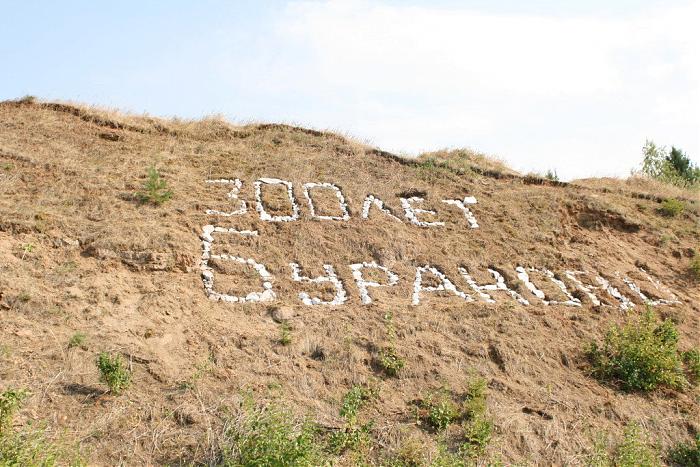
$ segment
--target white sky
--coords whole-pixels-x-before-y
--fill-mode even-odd
[[[75,1],[57,10],[48,2],[34,11],[12,10],[0,20],[0,56],[8,71],[0,74],[0,99],[30,94],[51,99],[70,99],[167,116],[197,117],[217,111],[234,120],[282,121],[344,132],[392,151],[410,154],[447,147],[468,147],[497,156],[521,172],[556,169],[562,178],[626,174],[639,163],[645,138],[682,148],[697,162],[700,155],[700,2],[627,2],[617,10],[602,2],[538,2],[529,10],[517,2],[378,2],[348,0],[324,2],[209,2],[187,7],[168,2],[101,7]]]

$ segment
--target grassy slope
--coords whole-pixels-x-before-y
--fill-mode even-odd
[[[46,419],[51,433],[64,432],[78,441],[94,463],[114,463],[121,459],[137,463],[208,459],[225,415],[249,391],[262,400],[277,399],[329,426],[337,423],[339,401],[350,386],[378,376],[371,361],[386,340],[384,313],[393,312],[399,352],[409,363],[399,379],[380,379],[380,397],[366,416],[379,420],[376,435],[390,450],[412,436],[435,444],[414,424],[408,402],[442,385],[463,392],[470,372],[482,374],[490,384],[489,406],[497,431],[489,453],[505,460],[545,463],[579,463],[598,431],[620,432],[628,421],[639,421],[663,446],[688,438],[688,430],[699,430],[697,393],[663,393],[650,396],[624,395],[585,376],[582,348],[625,315],[616,309],[521,306],[502,297],[497,305],[465,304],[455,297],[436,297],[409,307],[414,266],[430,262],[441,267],[463,289],[455,267],[468,264],[479,280],[486,281],[485,266],[496,265],[510,271],[518,263],[551,268],[631,272],[639,263],[677,293],[685,305],[661,310],[679,322],[682,348],[700,341],[700,293],[688,274],[689,255],[700,245],[698,203],[689,192],[686,212],[673,220],[657,214],[658,198],[643,185],[612,181],[589,181],[567,185],[526,178],[471,153],[433,153],[411,163],[332,134],[275,125],[232,126],[215,119],[198,122],[166,121],[70,106],[30,103],[0,103],[0,387],[26,387],[34,394],[19,419]],[[292,345],[278,345],[279,329],[265,304],[238,306],[211,302],[204,295],[198,269],[200,227],[211,222],[260,230],[261,238],[228,248],[263,259],[277,279],[278,304],[294,308]],[[354,217],[346,224],[310,221],[281,225],[264,224],[253,213],[229,222],[204,215],[205,208],[225,208],[223,189],[204,185],[203,179],[239,176],[244,182],[242,197],[252,200],[252,181],[260,176],[293,180],[305,216],[299,184],[309,181],[332,181],[342,186]],[[379,216],[364,224],[358,217],[363,196],[374,192],[399,213],[397,194],[422,190],[450,225],[442,230],[422,229]],[[335,309],[302,307],[296,297],[300,287],[289,280],[287,262],[296,259],[314,276],[325,262],[334,264],[350,295],[350,304]],[[376,291],[374,305],[362,307],[347,264],[374,259],[390,266],[402,277],[394,291]],[[133,387],[120,397],[102,396],[93,360],[104,349],[128,355],[134,374]],[[157,163],[175,196],[162,207],[141,206],[132,200],[150,164]],[[467,230],[462,217],[434,200],[477,196],[480,230]],[[67,341],[76,330],[87,333],[86,348],[67,349]],[[316,346],[324,349],[325,361],[310,358]]]

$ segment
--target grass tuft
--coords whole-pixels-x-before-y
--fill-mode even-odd
[[[87,348],[85,344],[86,338],[87,336],[82,332],[78,331],[71,336],[68,342],[68,349],[78,347],[83,349]]]

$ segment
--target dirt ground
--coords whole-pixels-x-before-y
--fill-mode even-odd
[[[699,390],[657,392],[650,395],[625,394],[588,376],[584,348],[611,326],[644,309],[622,278],[632,277],[650,297],[665,298],[640,272],[641,267],[676,295],[681,304],[655,307],[658,313],[678,323],[681,350],[700,343],[700,286],[689,274],[691,258],[700,245],[700,202],[696,194],[657,186],[642,180],[587,180],[563,184],[521,175],[470,151],[431,153],[411,162],[334,134],[280,125],[234,126],[215,118],[198,121],[163,120],[65,104],[17,101],[0,103],[0,388],[27,388],[32,394],[16,420],[18,426],[31,421],[45,423],[50,436],[77,443],[91,465],[207,463],[212,457],[227,416],[248,393],[259,401],[278,401],[326,426],[339,426],[339,401],[352,385],[373,381],[380,393],[362,417],[375,420],[374,435],[388,451],[415,437],[431,452],[435,441],[416,425],[410,402],[441,386],[463,392],[471,375],[481,375],[488,383],[488,410],[496,428],[486,457],[508,463],[581,465],[599,433],[617,436],[629,422],[637,422],[662,449],[700,432]],[[202,227],[208,225],[259,231],[259,237],[217,236],[216,251],[252,258],[265,264],[273,278],[275,301],[243,304],[212,301],[205,295],[200,268]],[[585,294],[576,293],[583,306],[545,305],[516,279],[516,266],[550,269],[574,292],[577,286],[562,274],[569,269],[598,272],[638,305],[623,311],[611,296],[600,294],[611,306],[595,306]],[[262,177],[290,180],[301,213],[298,222],[264,223],[255,209],[253,182]],[[349,221],[313,220],[301,188],[307,182],[331,182],[341,188],[349,209]],[[347,291],[347,302],[339,306],[305,306],[297,295],[302,291],[331,300],[333,288],[293,281],[289,262],[299,263],[305,276],[318,277],[330,263]],[[133,385],[120,396],[108,395],[94,364],[100,351],[121,352],[133,371]],[[363,305],[349,264],[372,261],[387,266],[400,277],[397,286],[371,289],[372,305]],[[411,305],[416,268],[427,264],[440,268],[458,289],[476,297],[472,303],[448,292],[423,292],[419,305]],[[531,305],[524,306],[502,292],[493,293],[494,305],[480,301],[457,271],[461,265],[480,283],[494,282],[486,268],[495,268]],[[260,288],[260,280],[249,268],[213,261],[217,290],[245,291]],[[391,313],[396,346],[407,365],[398,378],[383,377],[374,364],[378,349],[388,342],[386,314]],[[135,197],[154,163],[174,194],[171,200],[159,206],[141,204]],[[438,215],[420,214],[421,220],[445,222],[443,227],[425,228],[407,222],[399,198],[424,197],[421,208],[436,210]],[[241,179],[239,198],[247,203],[247,213],[236,216],[207,215],[205,210],[233,211],[238,202],[225,197],[232,185],[207,184],[206,179]],[[290,215],[286,192],[266,186],[262,197],[273,215]],[[336,196],[321,189],[314,193],[319,215],[339,215]],[[659,214],[660,202],[666,195],[685,199],[686,211],[673,219]],[[476,197],[471,209],[480,226],[472,230],[461,211],[440,201]],[[369,193],[383,200],[398,221],[372,206],[368,219],[362,219],[362,204]],[[271,315],[282,308],[289,318],[292,342],[279,344],[280,328]],[[540,274],[532,278],[553,300],[562,300],[561,292]],[[84,346],[68,348],[68,340],[78,331],[87,335]]]

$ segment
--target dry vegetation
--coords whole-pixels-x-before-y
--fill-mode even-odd
[[[640,180],[587,180],[569,184],[518,175],[501,164],[469,151],[440,151],[410,162],[333,134],[279,125],[232,126],[217,118],[198,121],[163,120],[63,104],[26,101],[0,103],[0,391],[27,390],[11,424],[17,432],[41,422],[44,442],[75,444],[89,464],[159,464],[256,463],[254,440],[277,435],[288,459],[311,465],[333,458],[339,466],[365,462],[388,465],[459,465],[459,461],[581,465],[596,457],[613,459],[635,442],[638,431],[662,462],[674,446],[691,443],[700,431],[698,386],[670,387],[647,393],[627,392],[592,377],[586,346],[603,339],[609,329],[643,313],[643,305],[627,313],[611,307],[594,307],[585,296],[583,308],[534,305],[526,308],[502,295],[498,304],[466,304],[457,297],[436,295],[410,307],[411,280],[417,264],[434,263],[466,290],[456,273],[457,265],[467,266],[481,283],[490,280],[485,267],[498,264],[514,285],[513,267],[520,263],[561,271],[564,267],[634,275],[640,265],[677,293],[684,305],[657,308],[659,315],[676,323],[678,352],[688,352],[700,342],[700,294],[697,269],[700,232],[697,194]],[[201,226],[211,223],[260,231],[260,236],[216,247],[263,259],[276,280],[277,303],[240,306],[207,300],[198,269]],[[251,203],[253,179],[273,176],[292,181],[302,209],[302,221],[283,224],[261,223],[254,210],[239,218],[207,217],[205,209],[231,210],[224,187],[204,184],[206,178],[242,178],[241,197]],[[448,224],[444,229],[420,229],[375,213],[364,223],[359,216],[361,202],[369,192],[379,196],[399,215],[398,193],[421,192]],[[323,262],[333,264],[348,290],[350,303],[341,307],[304,307],[296,297],[301,287],[289,277],[288,261],[298,261],[308,276],[321,275]],[[333,181],[343,188],[353,218],[347,223],[309,221],[299,186],[308,181]],[[402,278],[396,288],[372,290],[374,304],[362,306],[347,264],[373,260],[389,266]],[[480,229],[468,230],[461,214],[440,204],[438,199],[476,196]],[[478,379],[485,380],[483,420],[477,424],[462,405]],[[240,288],[252,280],[230,265],[219,264],[220,287]],[[160,202],[143,202],[149,179],[169,195]],[[682,213],[666,217],[658,211],[667,197],[683,203]],[[95,365],[102,354],[102,369],[121,368],[122,377],[106,377]],[[325,445],[334,433],[345,433],[339,450]],[[462,455],[471,436],[479,447],[477,456]],[[371,398],[354,388],[372,388]],[[271,189],[265,201],[276,203]],[[283,308],[285,319],[272,319]]]

